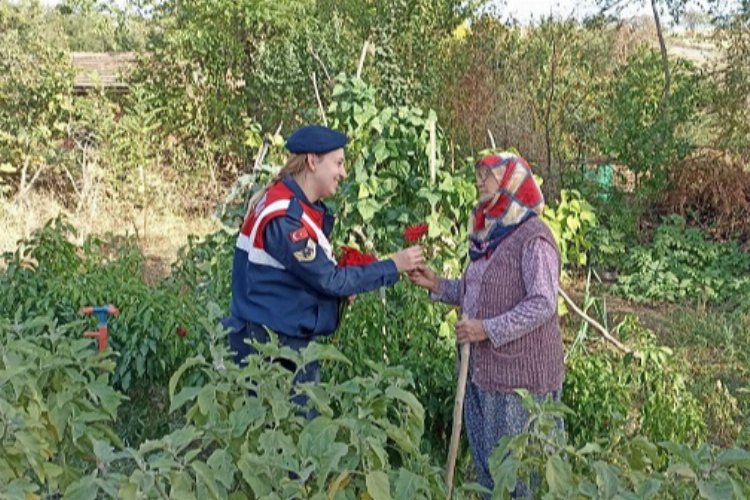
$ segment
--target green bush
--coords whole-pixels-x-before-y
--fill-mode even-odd
[[[168,385],[171,415],[187,421],[170,433],[145,442],[136,449],[124,446],[110,428],[123,397],[111,386],[109,376],[116,365],[109,355],[97,355],[89,339],[70,338],[85,328],[81,320],[58,328],[52,319],[42,317],[22,323],[0,322],[0,494],[16,497],[37,494],[82,498],[97,494],[130,498],[158,495],[224,498],[231,494],[247,496],[316,497],[330,493],[353,499],[367,491],[372,498],[442,497],[445,493],[440,471],[420,449],[425,411],[411,391],[411,376],[403,369],[370,362],[368,375],[336,383],[293,385],[294,373],[277,362],[283,358],[301,367],[310,362],[350,363],[348,359],[332,346],[313,344],[299,354],[273,342],[256,346],[261,355],[250,356],[244,369],[234,364],[216,314],[222,311],[212,306],[208,317],[190,326],[208,339],[210,358],[199,355],[188,358],[173,374]],[[319,416],[310,421],[302,416],[307,411],[292,399],[297,392],[306,395]]]
[[[64,491],[79,478],[96,468],[94,454],[103,442],[120,443],[111,427],[117,416],[118,407],[124,398],[110,386],[110,378],[116,364],[109,355],[97,355],[89,339],[71,337],[81,336],[85,325],[81,321],[60,325],[50,315],[24,321],[18,317],[13,320],[0,319],[0,497],[27,498],[31,495],[53,496]]]
[[[346,309],[341,326],[330,341],[348,357],[352,364],[338,364],[324,367],[323,375],[334,381],[341,383],[353,377],[366,375],[370,370],[370,362],[383,363],[389,366],[402,366],[414,376],[414,392],[426,411],[426,440],[424,444],[434,454],[442,455],[447,452],[446,443],[450,433],[455,385],[455,336],[452,329],[457,314],[443,305],[432,303],[424,292],[408,284],[399,284],[380,293],[371,293],[357,297],[354,303]]]
[[[543,219],[551,229],[560,250],[562,265],[578,268],[587,266],[589,262],[589,254],[593,244],[592,235],[598,226],[597,218],[593,208],[589,202],[583,198],[578,190],[562,190],[560,201],[544,208]]]
[[[704,413],[691,390],[691,377],[669,348],[657,346],[654,334],[639,324],[635,317],[629,316],[616,328],[621,337],[637,354],[622,355],[608,350],[589,350],[585,343],[579,344],[568,354],[566,379],[563,392],[563,401],[575,412],[565,422],[572,443],[579,445],[599,440],[614,441],[628,439],[637,434],[654,441],[668,440],[693,443],[702,442],[706,436]]]
[[[23,2],[19,5],[2,1],[0,5],[0,68],[0,194],[27,190],[31,179],[47,165],[48,158],[53,155],[55,142],[63,137],[64,126],[72,97],[73,72],[64,49],[54,41],[57,34],[46,29],[43,8],[37,3]]]
[[[205,350],[205,340],[189,329],[205,312],[205,305],[195,302],[191,289],[182,289],[180,282],[165,282],[151,287],[144,280],[142,255],[132,239],[111,237],[107,239],[88,238],[80,248],[70,241],[76,231],[61,218],[49,222],[21,244],[16,252],[3,255],[4,271],[0,272],[0,287],[7,291],[0,296],[0,317],[31,317],[50,314],[60,322],[69,322],[79,318],[82,307],[112,303],[120,309],[122,315],[109,321],[109,336],[112,349],[121,352],[114,371],[113,383],[124,390],[141,383],[148,384],[166,380],[188,355]],[[178,335],[178,327],[187,329],[184,337]]]
[[[631,249],[620,270],[620,275],[614,290],[627,298],[638,301],[659,300],[675,302],[689,300],[723,306],[729,308],[746,305],[750,296],[750,254],[740,251],[736,242],[722,243],[708,241],[700,230],[686,226],[685,219],[673,215],[658,227],[649,246],[637,246]]]
[[[666,499],[705,498],[709,499],[744,498],[750,493],[750,452],[741,448],[723,449],[708,445],[692,447],[672,441],[657,442],[637,435],[606,447],[594,442],[576,445],[566,440],[564,433],[554,432],[554,419],[569,415],[571,411],[563,405],[552,403],[539,404],[525,392],[524,401],[532,416],[528,431],[512,438],[503,438],[490,459],[490,466],[496,486],[493,498],[503,498],[515,488],[517,479],[536,485],[535,498],[613,498]]]
[[[604,122],[599,129],[598,145],[605,154],[615,158],[636,174],[637,187],[648,187],[655,190],[662,190],[666,185],[666,167],[687,156],[695,142],[690,129],[697,120],[705,97],[705,87],[698,71],[683,58],[670,62],[672,83],[668,104],[663,104],[662,96],[664,76],[660,55],[655,49],[643,48],[618,69],[609,83],[611,90],[603,96],[601,106]]]
[[[214,319],[201,321],[201,326],[210,340],[210,357],[197,356],[189,358],[173,375],[169,384],[171,412],[186,411],[187,425],[159,439],[144,443],[139,449],[109,450],[97,456],[100,463],[99,471],[81,479],[76,486],[113,491],[125,499],[158,494],[172,497],[225,498],[229,496],[326,498],[329,494],[344,498],[357,498],[366,492],[373,498],[442,497],[445,493],[440,472],[420,450],[424,413],[423,407],[410,391],[410,376],[401,369],[372,364],[370,375],[337,383],[305,384],[292,388],[293,373],[274,360],[286,359],[300,366],[313,361],[348,363],[347,357],[332,347],[314,343],[298,354],[273,342],[256,346],[260,355],[247,357],[247,367],[241,368],[231,362],[225,338]],[[309,422],[302,417],[303,409],[291,400],[295,390],[304,393],[319,415]],[[199,371],[198,383],[185,381],[185,373]],[[119,473],[125,463],[135,464],[135,470],[130,475]],[[251,389],[258,397],[248,396]]]

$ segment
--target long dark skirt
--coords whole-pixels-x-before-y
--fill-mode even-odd
[[[492,491],[495,487],[490,473],[489,459],[501,437],[518,435],[523,431],[530,417],[529,412],[523,407],[520,396],[514,393],[504,393],[484,390],[469,380],[467,383],[464,408],[465,427],[477,475],[477,481],[483,486]],[[533,485],[529,485],[519,480],[512,496],[516,498],[532,498]],[[560,401],[561,390],[540,394],[533,394],[536,400],[541,402],[550,398],[555,401]],[[559,419],[558,426],[559,430],[563,431],[563,422]],[[492,496],[486,495],[487,500]]]

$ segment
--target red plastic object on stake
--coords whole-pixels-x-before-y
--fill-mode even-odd
[[[81,314],[88,315],[96,315],[98,322],[98,330],[85,332],[82,336],[89,338],[94,338],[98,339],[98,350],[100,353],[106,351],[108,340],[108,327],[107,322],[110,316],[119,316],[119,310],[114,306],[110,304],[103,306],[93,306],[85,307],[81,310]]]

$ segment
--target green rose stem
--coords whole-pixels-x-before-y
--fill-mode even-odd
[[[464,343],[461,346],[459,375],[453,413],[453,424],[448,457],[446,466],[445,481],[448,487],[447,498],[449,500],[452,495],[454,474],[461,433],[463,406],[468,372],[468,368],[470,352],[470,343]],[[464,313],[462,320],[468,319]]]

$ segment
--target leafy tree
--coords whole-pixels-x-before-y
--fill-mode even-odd
[[[617,60],[615,52],[616,28],[605,25],[582,28],[572,21],[545,20],[524,32],[519,28],[505,26],[492,16],[483,16],[473,24],[467,36],[453,40],[449,53],[449,62],[445,67],[444,102],[434,102],[441,117],[456,140],[475,151],[491,145],[488,132],[500,148],[514,147],[536,165],[545,179],[544,192],[551,201],[559,196],[562,160],[584,156],[595,151],[595,135],[600,117],[598,99],[605,90]]]
[[[663,114],[661,106],[664,73],[660,70],[660,54],[650,49],[643,49],[616,71],[607,96],[603,98],[602,111],[604,116],[599,138],[601,148],[605,153],[619,160],[636,173],[638,183],[646,179],[651,188],[663,188],[665,180],[665,168],[688,155],[693,143],[685,130],[696,118],[705,96],[705,89],[701,83],[700,75],[688,62],[681,60],[670,63],[673,80],[669,114]]]
[[[154,23],[161,27],[149,45],[150,54],[134,77],[148,91],[146,97],[150,108],[159,110],[162,126],[156,132],[176,143],[182,152],[175,157],[174,167],[184,173],[209,172],[215,187],[223,171],[249,168],[252,151],[245,142],[247,129],[259,121],[264,129],[276,128],[282,122],[291,129],[296,122],[311,120],[317,107],[311,76],[315,72],[322,74],[321,67],[336,69],[331,47],[337,42],[337,26],[333,23],[321,24],[314,15],[314,2],[307,0],[284,2],[265,0],[219,1],[200,0],[191,2],[159,3],[154,8]]]
[[[65,36],[68,47],[71,51],[100,52],[142,50],[145,46],[148,29],[147,19],[129,4],[108,2],[100,0],[63,0],[47,13],[48,22],[60,25]],[[137,2],[128,2],[132,4]]]
[[[750,105],[748,101],[750,94],[750,6],[748,8],[724,21],[716,31],[714,37],[717,44],[722,49],[723,55],[716,69],[717,79],[714,91],[712,111],[720,142],[729,147],[744,149],[750,148]]]
[[[52,154],[53,141],[61,137],[63,128],[61,124],[64,120],[70,104],[73,74],[66,53],[59,42],[60,33],[46,25],[43,8],[35,2],[22,2],[17,5],[4,2],[0,4],[0,51],[3,55],[0,59],[0,190],[5,185],[5,192],[14,189],[24,195],[36,180]]]
[[[363,0],[321,0],[320,5],[321,19],[331,18],[340,19],[349,36],[349,41],[357,51],[367,39],[371,43],[373,59],[367,65],[363,74],[365,79],[377,88],[379,95],[386,104],[396,105],[409,104],[423,105],[438,89],[442,56],[446,44],[451,38],[454,30],[471,17],[488,0],[394,0],[386,2],[374,2]]]

